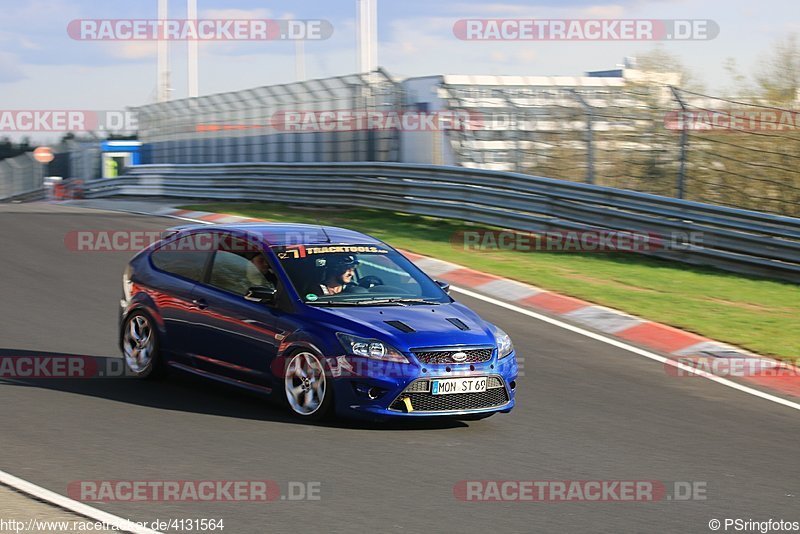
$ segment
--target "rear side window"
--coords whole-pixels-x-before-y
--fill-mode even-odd
[[[277,279],[267,259],[258,249],[257,245],[227,235],[228,239],[222,240],[214,258],[209,283],[210,285],[241,296],[246,295],[251,287],[276,287]]]
[[[215,257],[211,274],[210,285],[214,286],[238,295],[244,296],[251,287],[268,285],[267,279],[256,267],[251,261],[244,257],[234,253],[223,251],[218,251]]]
[[[212,237],[208,234],[193,234],[163,246],[151,254],[153,265],[160,270],[195,281],[202,281],[205,267],[211,251],[205,250],[203,246],[197,246]]]

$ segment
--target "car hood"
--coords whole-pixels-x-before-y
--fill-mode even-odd
[[[385,306],[316,308],[326,315],[329,321],[345,328],[355,335],[379,339],[387,342],[403,352],[415,348],[460,345],[495,345],[495,340],[488,323],[464,305],[456,303],[435,305]]]

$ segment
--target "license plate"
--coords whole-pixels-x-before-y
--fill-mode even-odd
[[[470,378],[446,379],[432,381],[432,394],[437,395],[466,393],[486,392],[487,387],[487,377],[472,377]]]

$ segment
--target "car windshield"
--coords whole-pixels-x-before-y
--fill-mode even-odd
[[[294,287],[304,302],[310,305],[329,306],[410,305],[448,303],[452,300],[438,285],[395,250],[379,245],[292,245],[273,248]]]

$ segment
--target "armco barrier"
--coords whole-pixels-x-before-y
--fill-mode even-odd
[[[527,231],[582,230],[608,230],[651,233],[665,236],[702,233],[702,246],[687,244],[678,250],[649,250],[647,254],[693,264],[711,266],[730,271],[800,282],[800,219],[682,200],[625,190],[514,173],[427,165],[380,163],[145,165],[135,167],[122,177],[86,182],[86,198],[123,195],[238,200],[256,200],[300,204],[368,207],[431,216],[452,218],[499,227]]]

